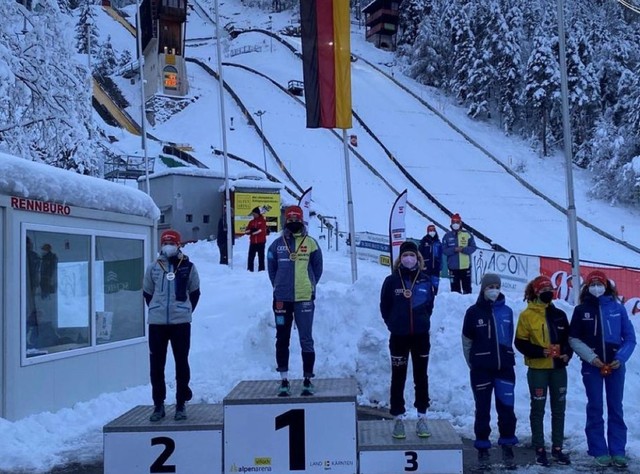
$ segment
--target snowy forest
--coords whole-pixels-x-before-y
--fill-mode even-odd
[[[400,25],[395,59],[407,75],[454,98],[476,120],[491,121],[505,133],[524,137],[543,157],[563,149],[556,0],[403,0],[400,5]],[[92,121],[91,75],[109,76],[132,59],[127,55],[118,55],[107,40],[100,44],[94,31],[90,0],[21,0],[0,2],[0,119],[0,150],[82,173],[99,176],[109,143]],[[610,202],[638,206],[640,200],[640,9],[628,0],[565,0],[567,64],[574,164],[594,171],[593,195]],[[282,0],[275,3],[279,9],[297,10],[298,1]],[[275,7],[273,0],[254,0],[253,5],[268,9]],[[366,3],[360,0],[351,0],[354,13]]]

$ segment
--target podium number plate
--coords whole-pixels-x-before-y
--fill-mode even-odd
[[[390,450],[386,451],[360,451],[360,474],[414,473],[419,474],[446,473],[463,473],[461,450]]]
[[[181,431],[104,433],[104,439],[105,457],[104,462],[104,474],[145,474],[168,473],[211,474],[219,471],[222,466],[222,431],[216,430],[208,431]]]
[[[350,402],[336,402],[334,403],[319,403],[244,405],[224,405],[225,473],[271,472],[280,474],[291,473],[325,473],[329,471],[333,474],[356,474],[356,427],[355,404]]]

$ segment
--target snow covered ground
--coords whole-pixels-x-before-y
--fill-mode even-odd
[[[566,225],[561,214],[523,188],[416,101],[366,65],[356,61],[353,72],[354,109],[379,136],[399,161],[448,207],[510,250],[563,257],[568,255]],[[239,380],[275,378],[274,329],[271,307],[271,288],[266,274],[245,271],[248,242],[240,238],[234,250],[234,269],[218,265],[217,247],[208,241],[191,244],[184,249],[200,270],[203,296],[194,317],[191,361],[195,402],[218,403]],[[378,311],[379,289],[388,269],[366,261],[358,261],[359,280],[351,284],[349,257],[341,251],[327,251],[324,240],[325,273],[319,286],[315,327],[318,377],[355,377],[360,387],[359,403],[386,406],[390,374],[386,331]],[[225,67],[225,80],[238,92],[250,111],[264,110],[264,132],[302,187],[313,186],[315,210],[338,216],[346,228],[345,180],[340,141],[328,131],[304,129],[304,108],[262,78],[234,67]],[[97,398],[54,413],[40,413],[15,422],[0,419],[0,472],[30,471],[45,472],[58,465],[96,460],[102,456],[102,426],[135,405],[152,403],[148,384],[118,393],[106,393]],[[472,437],[473,401],[460,345],[461,319],[477,295],[450,294],[446,283],[436,302],[432,323],[432,353],[429,373],[433,405],[429,416],[449,420],[461,436]],[[395,72],[396,76],[505,162],[524,163],[523,177],[562,204],[564,200],[562,156],[540,159],[522,141],[507,138],[488,125],[467,120],[464,113],[434,91],[415,84]],[[150,131],[161,139],[193,145],[196,157],[216,171],[223,169],[220,158],[211,154],[210,147],[223,148],[217,109],[219,84],[201,68],[189,64],[191,92],[196,102]],[[352,157],[351,163],[356,230],[385,233],[394,192]],[[301,63],[285,47],[253,32],[227,44],[227,48],[262,43],[263,51],[223,59],[252,67],[285,85],[289,79],[302,79]],[[640,221],[636,210],[616,208],[588,197],[589,181],[586,172],[576,172],[577,213],[618,237],[623,224],[626,239],[640,246]],[[361,153],[400,191],[408,187],[410,200],[445,227],[449,220],[404,179],[388,158],[354,121]],[[570,379],[567,408],[566,445],[575,458],[585,458],[584,415],[585,399],[576,359],[569,366]],[[247,125],[235,103],[226,95],[227,118],[235,117],[235,131],[228,131],[229,150],[263,167],[262,145],[253,128]],[[581,257],[592,260],[640,267],[640,255],[580,228]],[[640,451],[640,399],[634,395],[640,388],[640,359],[635,353],[627,366],[626,409],[629,432],[628,452],[635,465]],[[516,412],[519,420],[517,434],[525,445],[530,442],[526,372],[521,356],[517,358]],[[228,0],[221,7],[226,22],[232,18],[238,27],[267,26],[267,13],[245,7],[237,0]],[[99,18],[102,40],[110,33],[115,49],[135,51],[134,39],[117,23],[105,15]],[[392,57],[363,42],[363,31],[354,26],[353,50],[375,63],[388,63]],[[190,12],[187,38],[214,36],[211,24]],[[216,68],[214,42],[188,48],[187,56],[199,58]],[[129,111],[135,118],[140,111],[137,86],[118,81],[131,104]],[[427,221],[410,211],[407,218],[409,236],[422,237]],[[141,144],[139,139],[118,131],[122,151],[135,154]],[[294,378],[301,363],[294,335],[291,367]],[[516,314],[523,308],[522,294],[506,295]],[[289,17],[279,13],[272,18],[274,31],[288,23]],[[235,175],[248,171],[245,165],[230,161],[230,172]],[[267,170],[276,174],[277,162],[267,155]],[[311,235],[319,235],[318,222],[311,221]],[[559,306],[571,315],[571,308],[559,301]],[[293,196],[283,195],[284,202],[294,202]],[[407,390],[408,406],[412,404],[411,390]]]

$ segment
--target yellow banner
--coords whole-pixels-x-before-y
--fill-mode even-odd
[[[266,220],[269,232],[277,232],[280,228],[279,222],[280,220],[280,193],[250,193],[234,192],[234,231],[236,235],[243,235],[248,222],[252,219],[251,212],[256,207],[260,209]]]

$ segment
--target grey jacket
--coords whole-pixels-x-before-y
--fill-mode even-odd
[[[190,323],[192,319],[192,313],[196,306],[200,293],[199,288],[200,284],[198,272],[194,264],[184,254],[179,253],[177,257],[168,260],[164,255],[160,255],[157,260],[148,266],[145,273],[143,284],[143,292],[148,305],[148,324],[173,324]],[[174,273],[174,277],[171,281],[166,276],[170,273]]]

